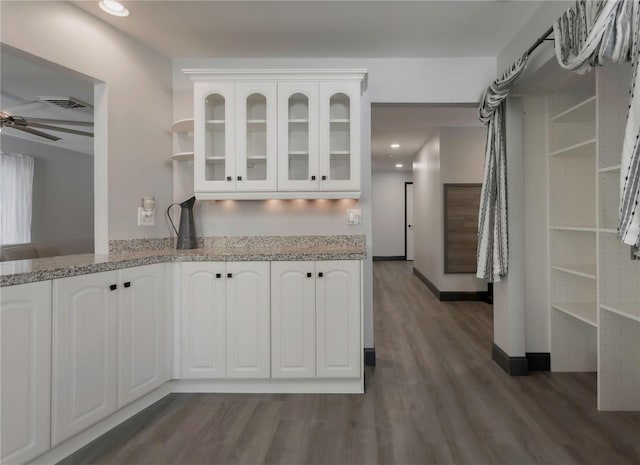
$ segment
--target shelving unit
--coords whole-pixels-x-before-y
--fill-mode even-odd
[[[597,156],[595,83],[592,73],[576,79],[581,81],[577,87],[582,92],[558,92],[549,96],[548,110],[549,201],[550,294],[552,371],[597,371],[597,330],[598,322],[597,275],[596,160]]]
[[[600,67],[595,71],[574,78],[576,92],[572,90],[551,94],[547,104],[549,172],[548,185],[550,294],[551,356],[553,371],[598,371],[598,410],[640,410],[640,261],[631,259],[630,247],[622,244],[617,237],[620,182],[620,157],[625,126],[631,73],[629,66],[616,64]]]
[[[174,134],[174,152],[172,156],[172,160],[177,161],[193,161],[194,153],[193,144],[194,118],[187,118],[185,119],[181,119],[174,122],[171,129]]]

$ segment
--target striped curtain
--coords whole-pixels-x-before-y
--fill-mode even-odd
[[[640,209],[638,205],[640,198],[640,96],[636,91],[640,86],[638,69],[640,58],[640,4],[639,0],[593,1],[581,0],[564,13],[554,24],[555,49],[558,62],[563,68],[582,73],[594,66],[603,64],[604,57],[616,62],[633,61],[633,66],[629,110],[625,132],[621,162],[620,206],[618,232],[621,240],[626,244],[640,246]]]
[[[479,118],[488,128],[487,140],[485,152],[484,177],[481,194],[478,229],[477,276],[490,282],[499,281],[507,274],[508,266],[507,192],[506,167],[507,160],[505,134],[505,101],[518,78],[526,66],[528,56],[524,55],[487,88],[482,98],[479,110]]]

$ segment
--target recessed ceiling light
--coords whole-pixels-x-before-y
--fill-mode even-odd
[[[112,15],[117,16],[124,17],[129,15],[129,12],[127,8],[123,6],[120,2],[113,0],[100,0],[99,5],[102,10]]]
[[[402,168],[403,166],[404,165],[399,163],[394,166],[397,168]]]
[[[396,149],[400,147],[400,144],[398,143],[393,143],[389,146],[393,149]]]

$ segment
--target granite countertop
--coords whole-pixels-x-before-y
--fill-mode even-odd
[[[324,238],[315,244],[307,239],[300,241],[272,241],[273,245],[269,246],[267,241],[247,245],[246,241],[237,241],[238,246],[229,243],[228,237],[223,247],[210,246],[189,250],[177,250],[173,248],[165,248],[144,250],[139,246],[128,249],[121,244],[108,255],[83,254],[2,262],[0,266],[0,287],[120,269],[125,268],[160,263],[190,261],[304,261],[327,260],[358,260],[366,258],[366,248],[363,236],[354,235],[351,241],[348,236],[341,236],[337,241],[327,240],[327,236],[316,236]],[[204,245],[212,245],[211,240]]]

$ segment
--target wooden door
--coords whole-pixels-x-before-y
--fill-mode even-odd
[[[164,290],[165,284],[163,263],[124,269],[119,271],[118,316],[118,388],[117,403],[120,408],[150,392],[166,381],[165,364],[165,321]]]
[[[311,261],[301,262],[271,262],[271,378],[315,378],[315,262]]]
[[[270,297],[269,262],[227,262],[226,267],[226,372],[227,378],[252,378],[259,379],[270,378],[270,326],[269,321]]]
[[[99,273],[53,280],[53,325],[52,446],[56,445],[107,416],[116,410],[116,353],[117,331],[117,271]]]
[[[360,262],[355,260],[346,260],[342,261],[322,261],[316,262],[316,298],[317,378],[356,378],[361,376],[361,353],[362,349],[360,315],[361,295]]]
[[[0,306],[1,348],[1,441],[1,463],[25,463],[49,449],[50,445],[51,339],[51,281],[39,282],[1,288],[2,301]]]
[[[225,262],[183,262],[181,266],[182,293],[181,298],[181,378],[225,378],[225,372],[225,266]]]

